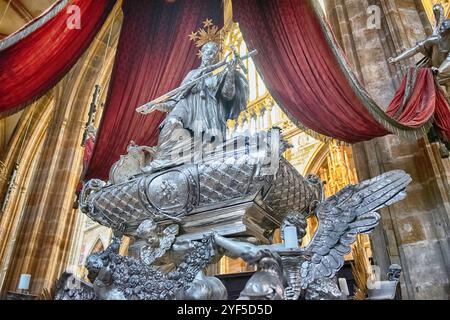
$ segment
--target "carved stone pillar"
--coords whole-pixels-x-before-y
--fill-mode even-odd
[[[440,159],[436,146],[423,139],[416,142],[407,140],[394,136],[389,136],[354,145],[353,150],[359,180],[363,180],[393,169],[403,169],[412,176],[413,182],[408,188],[408,195],[405,200],[381,211],[382,217],[382,224],[371,237],[375,263],[380,266],[382,278],[390,263],[399,263],[404,270],[402,280],[402,297],[409,299],[448,299],[449,295],[450,258],[449,239],[450,204],[449,199],[450,159]],[[420,0],[326,0],[327,14],[342,46],[366,88],[380,106],[387,107],[406,69],[414,60],[393,66],[388,64],[387,58],[423,39],[431,30]],[[379,29],[367,29],[367,21],[372,13],[367,9],[371,5],[377,5],[381,13],[381,24]]]
[[[10,143],[10,147],[5,156],[6,170],[9,179],[0,184],[2,206],[1,204],[2,212],[0,216],[0,288],[2,288],[14,251],[16,240],[21,231],[21,222],[24,211],[24,206],[27,200],[29,188],[34,176],[37,163],[42,153],[42,147],[45,134],[54,104],[53,101],[53,91],[42,98],[26,110],[21,118]]]
[[[42,154],[36,165],[35,173],[28,190],[28,197],[24,207],[21,221],[20,232],[15,240],[12,256],[3,286],[3,290],[13,290],[21,273],[28,273],[32,275],[32,292],[38,292],[45,287],[51,287],[52,283],[64,269],[75,220],[72,209],[74,198],[74,192],[79,178],[82,153],[80,146],[81,137],[83,130],[82,126],[89,102],[88,90],[82,91],[76,98],[71,97],[73,85],[69,80],[71,75],[75,74],[80,68],[76,68],[58,85],[60,94],[56,98],[56,105],[43,146]],[[93,78],[98,70],[91,70]],[[91,84],[87,80],[86,85]]]

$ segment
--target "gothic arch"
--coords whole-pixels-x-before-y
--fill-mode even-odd
[[[103,251],[106,248],[102,240],[100,235],[98,235],[96,239],[92,244],[89,251],[86,251],[89,253],[85,256],[88,257],[90,254]]]
[[[312,156],[310,158],[304,170],[303,175],[310,174],[317,174],[317,173],[319,169],[322,165],[326,158],[329,153],[329,148],[327,143],[321,143],[316,149]]]

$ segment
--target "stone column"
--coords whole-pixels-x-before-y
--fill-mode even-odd
[[[78,97],[72,97],[73,84],[70,80],[82,66],[72,71],[59,85],[59,94],[56,98],[55,110],[53,114],[43,146],[42,154],[37,163],[33,179],[28,190],[28,196],[20,223],[20,232],[16,240],[3,288],[3,290],[13,290],[21,273],[28,273],[32,275],[32,292],[38,292],[45,287],[49,288],[65,267],[69,245],[75,223],[72,207],[74,199],[74,192],[79,179],[82,151],[80,144],[83,128],[83,122],[89,104],[87,91],[80,91]],[[95,76],[96,70],[91,70],[91,76]]]
[[[449,299],[449,265],[450,255],[449,242],[450,210],[449,203],[450,159],[440,159],[436,145],[428,143],[426,138],[411,142],[393,135],[354,145],[353,149],[359,181],[393,169],[402,169],[409,173],[413,180],[407,191],[408,195],[405,200],[381,211],[382,223],[371,237],[375,264],[380,265],[382,277],[385,274],[390,263],[398,263],[403,267],[402,288],[402,296],[407,299]],[[414,58],[402,64],[393,66],[386,63],[389,57],[425,38],[431,29],[424,15],[423,7],[420,0],[326,0],[327,14],[340,42],[356,72],[369,92],[380,106],[387,107],[406,69],[420,57]],[[367,21],[371,12],[367,10],[370,5],[377,5],[381,13],[381,24],[379,29],[367,29]]]
[[[3,287],[5,277],[10,262],[12,258],[14,246],[17,238],[20,232],[21,220],[24,212],[24,208],[31,182],[33,179],[36,165],[42,153],[43,143],[45,134],[54,104],[52,92],[31,106],[25,111],[16,128],[15,133],[11,140],[8,151],[5,157],[6,171],[8,175],[8,179],[0,184],[0,191],[2,195],[2,211],[0,217],[0,288]]]

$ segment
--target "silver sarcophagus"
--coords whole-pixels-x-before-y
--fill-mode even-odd
[[[261,134],[252,141],[248,138],[238,148],[236,141],[226,142],[229,151],[212,157],[209,153],[206,161],[175,166],[151,173],[140,173],[128,180],[115,184],[107,184],[100,180],[91,180],[85,184],[80,198],[81,208],[89,217],[103,225],[110,227],[127,235],[135,236],[137,228],[144,221],[150,219],[162,226],[177,223],[180,227],[179,239],[199,239],[207,232],[215,231],[223,235],[254,236],[260,241],[267,242],[268,235],[281,224],[286,212],[293,210],[308,215],[312,203],[320,201],[322,188],[319,180],[315,176],[303,177],[280,154],[283,150],[284,143],[280,140],[279,131],[275,129],[263,139]]]

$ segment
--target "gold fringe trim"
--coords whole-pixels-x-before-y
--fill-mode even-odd
[[[291,122],[303,131],[315,139],[325,143],[329,142],[333,140],[333,138],[319,133],[311,129],[304,125],[294,116],[285,108],[280,104],[276,103],[280,108],[286,115]]]
[[[34,19],[29,23],[14,33],[10,35],[6,38],[0,41],[0,52],[10,47],[34,32],[62,11],[70,1],[71,0],[59,0],[51,7],[43,13],[38,17]]]
[[[317,132],[304,125],[290,113],[290,111],[286,109],[280,104],[277,103],[277,105],[285,114],[291,122],[301,130],[310,136],[319,141],[324,143],[335,142],[337,145],[342,146],[351,146],[351,143],[346,142]]]

